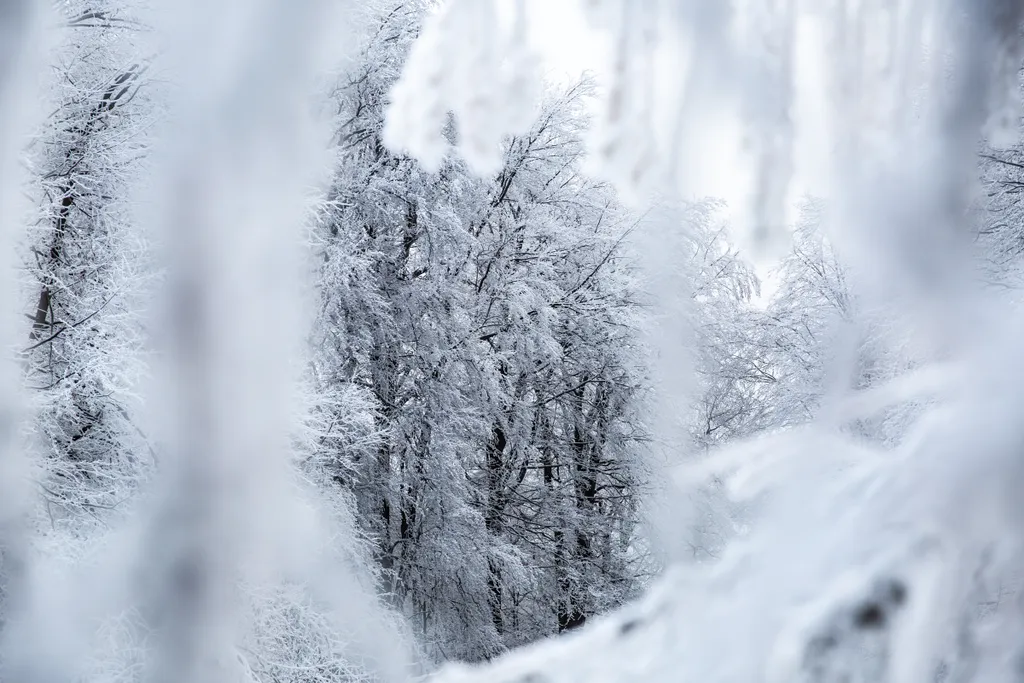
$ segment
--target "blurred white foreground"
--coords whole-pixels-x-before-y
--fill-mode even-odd
[[[794,64],[799,35],[822,37],[820,81],[803,84],[827,113],[823,154],[828,161],[826,209],[830,241],[846,256],[865,304],[886,310],[890,324],[923,361],[914,373],[861,396],[841,384],[816,423],[732,447],[677,475],[683,492],[712,476],[722,476],[733,499],[754,505],[756,521],[714,563],[673,568],[642,601],[572,635],[525,648],[484,667],[452,667],[438,677],[443,681],[842,681],[1018,680],[1023,662],[1024,610],[1014,602],[992,596],[1015,595],[1022,555],[1020,489],[1024,482],[1024,400],[1020,354],[1024,320],[1016,300],[980,288],[971,250],[968,212],[975,197],[978,143],[1012,144],[1018,136],[1022,3],[1010,1],[936,0],[800,2],[796,0],[681,1],[661,4],[595,0],[587,7],[616,47],[593,151],[601,173],[633,196],[667,189],[687,194],[691,144],[721,116],[737,120],[755,173],[748,219],[752,244],[773,253],[786,237],[782,220],[795,165]],[[513,75],[498,87],[497,25],[479,2],[452,0],[425,31],[395,92],[390,143],[432,161],[445,151],[440,127],[446,110],[456,113],[462,155],[484,172],[502,136],[515,131],[515,120],[491,114],[521,107],[522,95]],[[917,406],[903,439],[886,449],[857,439],[846,425],[893,406]],[[662,51],[684,47],[686,70],[668,77],[653,68]],[[507,65],[523,62],[513,44]],[[457,71],[461,63],[486,73]]]
[[[57,498],[86,519],[96,510],[114,511],[101,523],[55,520],[24,456],[67,426],[60,420],[23,436],[18,362],[0,366],[0,588],[2,679],[27,683],[75,680],[184,682],[405,680],[417,671],[398,619],[375,596],[347,502],[314,493],[304,448],[327,437],[309,424],[303,387],[310,305],[300,245],[333,162],[324,151],[331,133],[309,105],[327,72],[346,57],[347,29],[363,20],[354,3],[269,0],[139,4],[137,17],[98,1],[66,0],[53,13],[25,0],[0,0],[0,345],[16,348],[14,245],[20,243],[21,148],[28,130],[49,131],[35,158],[49,212],[31,224],[52,246],[24,251],[43,275],[16,298],[39,301],[21,360],[56,339],[72,352],[29,367],[35,390],[51,389],[52,414],[89,414],[97,396],[62,390],[62,381],[91,373],[95,385],[147,386],[133,401],[148,419],[140,428],[121,406],[108,411],[109,434],[146,444],[100,475],[48,463],[65,489]],[[848,386],[854,360],[834,349],[832,391],[811,422],[711,452],[663,475],[674,480],[657,537],[684,537],[711,480],[752,520],[707,562],[686,562],[679,553],[643,599],[569,634],[517,650],[480,666],[451,665],[435,675],[438,682],[687,681],[1015,681],[1024,669],[1024,610],[1016,598],[1024,551],[1024,391],[1024,316],[1015,297],[981,286],[968,223],[976,194],[978,144],[1007,145],[1018,140],[1023,4],[1014,0],[686,0],[589,0],[587,12],[615,48],[591,142],[593,170],[638,203],[676,192],[687,199],[697,183],[707,130],[734,130],[752,173],[741,238],[762,257],[781,252],[794,179],[822,168],[828,245],[843,254],[864,306],[914,360],[906,374],[862,392]],[[449,0],[424,25],[392,95],[383,141],[435,170],[453,152],[484,177],[501,170],[503,139],[530,130],[540,89],[519,1],[506,17],[492,0]],[[161,272],[156,311],[143,326],[112,316],[103,329],[86,324],[120,294],[115,309],[154,283],[146,268]],[[61,67],[59,119],[33,109],[43,47]],[[143,361],[127,353],[96,354],[97,341],[116,346],[142,329],[154,339],[157,379],[141,381]],[[880,443],[859,438],[851,424],[895,407],[903,418],[898,438]],[[57,42],[56,15],[68,26],[132,31],[130,40],[81,37],[86,47]],[[796,60],[812,37],[820,45],[818,79],[796,79]],[[102,239],[73,242],[68,218],[73,208],[97,222]],[[798,96],[827,112],[825,124],[803,132],[793,112]],[[25,522],[36,499],[53,532],[33,549]],[[84,314],[56,321],[52,295],[70,290]],[[134,97],[153,97],[150,119],[117,118]],[[801,168],[797,140],[818,139],[814,169]],[[150,68],[167,88],[151,94],[136,82]],[[95,418],[63,444],[76,454]],[[70,287],[107,268],[101,287]],[[112,437],[97,448],[106,458],[123,446]],[[420,218],[411,202],[403,219],[413,228]],[[152,242],[157,263],[136,263]],[[69,274],[71,247],[84,265]],[[132,494],[130,512],[112,494]]]

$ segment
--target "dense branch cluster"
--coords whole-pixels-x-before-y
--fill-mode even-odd
[[[335,480],[355,494],[361,525],[375,540],[384,583],[438,657],[475,659],[582,623],[586,617],[620,603],[637,589],[645,568],[636,546],[636,509],[646,431],[637,409],[645,384],[637,333],[639,306],[622,238],[630,224],[609,190],[580,175],[583,85],[548,97],[533,128],[506,142],[501,169],[488,179],[476,179],[459,161],[446,161],[435,174],[423,171],[414,161],[386,151],[381,140],[384,99],[418,17],[402,7],[387,19],[336,92],[339,122],[336,176],[314,231],[315,246],[322,256],[320,313],[315,332],[317,390],[349,397],[362,392],[372,413],[374,441],[363,436],[360,447],[338,445]],[[350,407],[340,401],[330,420],[352,420]]]

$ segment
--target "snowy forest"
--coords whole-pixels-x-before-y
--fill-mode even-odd
[[[0,682],[301,683],[837,682],[1018,681],[1024,676],[1024,364],[1024,206],[1024,142],[1019,137],[1024,4],[1010,0],[566,0],[407,0],[0,0],[0,414]],[[554,77],[530,39],[531,24],[560,21],[560,3],[572,4],[609,58],[586,72]],[[724,189],[703,182],[726,166]]]

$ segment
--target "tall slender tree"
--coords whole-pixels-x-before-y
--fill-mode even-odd
[[[147,145],[147,129],[155,120],[154,110],[147,105],[147,56],[138,43],[139,26],[126,3],[113,0],[102,2],[66,2],[59,7],[63,25],[53,67],[52,111],[36,137],[31,156],[37,180],[31,189],[41,203],[37,222],[31,226],[31,246],[25,257],[30,288],[27,315],[32,324],[23,342],[29,388],[36,400],[37,422],[49,475],[42,489],[55,515],[63,507],[77,508],[76,515],[118,504],[142,462],[149,461],[148,443],[135,426],[135,400],[138,383],[145,373],[142,311],[153,275],[142,236],[134,229],[129,202]]]

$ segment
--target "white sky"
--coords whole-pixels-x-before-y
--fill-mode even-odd
[[[605,46],[600,36],[587,26],[580,0],[525,0],[529,18],[530,38],[534,48],[543,56],[552,73],[567,79],[575,77],[588,69],[595,70],[599,68],[604,55]]]
[[[796,174],[790,193],[790,221],[795,220],[797,202],[806,192],[822,193],[825,189],[822,185],[827,177],[822,155],[826,116],[824,104],[816,94],[820,92],[821,67],[824,48],[820,32],[811,19],[799,21],[795,63],[796,97],[791,114],[796,132],[795,151]],[[532,45],[545,62],[550,80],[571,80],[587,70],[600,74],[608,57],[607,39],[600,33],[590,28],[584,15],[581,0],[525,0],[529,19],[530,38]],[[693,152],[701,161],[698,185],[691,188],[695,195],[709,195],[723,198],[734,208],[742,205],[749,181],[748,167],[733,150],[738,149],[739,131],[727,121],[707,132],[704,148]],[[765,289],[762,298],[769,296],[775,284],[768,275],[768,267],[757,267]],[[674,62],[667,65],[675,74]]]
[[[588,25],[582,6],[582,0],[525,0],[529,21],[531,43],[548,67],[548,77],[553,80],[572,80],[588,69],[600,77],[610,53],[606,36]],[[695,179],[699,184],[691,188],[696,196],[712,195],[731,201],[740,199],[736,191],[742,191],[741,183],[737,182],[737,165],[719,150],[723,142],[736,140],[736,131],[724,127],[717,131],[710,131],[706,137],[708,150],[696,150],[695,154],[706,160],[720,160],[719,164],[702,162],[700,178]],[[677,71],[670,55],[661,66]],[[718,153],[709,153],[713,148]]]

